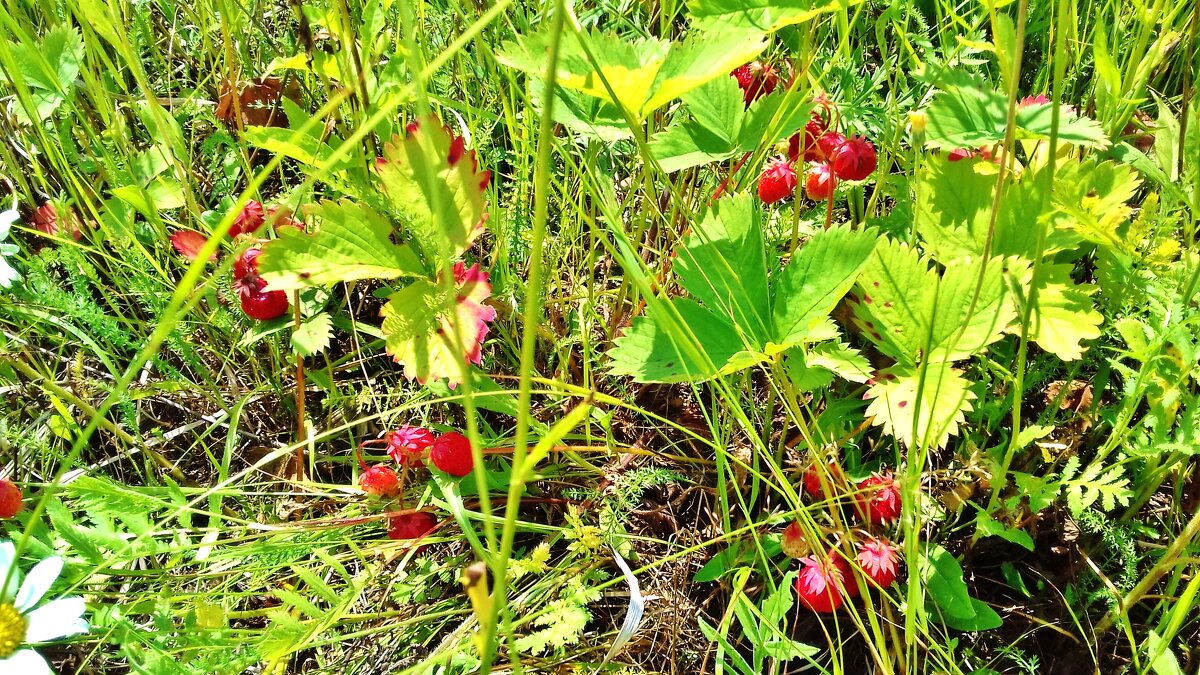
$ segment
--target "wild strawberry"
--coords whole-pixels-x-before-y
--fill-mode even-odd
[[[389,517],[388,537],[392,540],[403,540],[420,539],[434,529],[438,523],[438,519],[433,514],[426,512],[413,512]]]
[[[822,486],[822,481],[827,480],[831,482],[831,486],[836,484],[844,480],[844,475],[840,467],[834,461],[830,461],[828,465],[828,476],[822,476],[815,464],[811,465],[805,471],[802,477],[803,486],[806,492],[815,499],[823,499],[827,496]]]
[[[743,92],[744,103],[747,107],[757,99],[772,92],[778,86],[780,79],[778,71],[770,65],[766,65],[758,61],[754,61],[737,68],[731,72],[731,76],[735,78]]]
[[[434,444],[435,436],[426,428],[404,425],[386,434],[388,444],[387,453],[399,464],[403,466],[423,466],[423,459],[428,449]]]
[[[806,173],[805,187],[806,195],[811,199],[818,202],[828,200],[833,194],[837,181],[829,164],[823,163],[813,165]]]
[[[869,524],[887,524],[896,520],[901,512],[901,497],[899,489],[890,472],[886,474],[874,474],[857,485],[859,492],[855,495],[860,516]]]
[[[449,432],[440,436],[433,442],[429,455],[432,462],[439,469],[453,476],[462,477],[472,472],[474,464],[469,439],[457,432]]]
[[[1051,100],[1044,94],[1039,94],[1037,95],[1024,97],[1019,101],[1018,106],[1022,108],[1031,106],[1051,103]]]
[[[387,466],[381,464],[370,467],[360,475],[359,482],[360,488],[369,495],[377,497],[394,497],[399,491],[399,480],[394,470]]]
[[[232,238],[243,234],[248,235],[253,234],[265,221],[263,205],[259,202],[254,200],[250,200],[237,216],[229,231],[229,236]]]
[[[22,502],[23,496],[20,488],[7,479],[0,479],[0,519],[6,519],[11,518],[18,514],[22,508]]]
[[[891,585],[897,577],[898,551],[895,545],[885,539],[872,537],[858,544],[857,562],[870,582],[881,589],[885,589]]]
[[[810,556],[801,560],[802,567],[795,582],[795,589],[801,604],[813,611],[820,613],[831,613],[843,604],[848,594],[848,583],[850,576],[850,571],[845,559],[835,553],[822,559],[815,556]]]
[[[788,197],[794,193],[797,183],[795,170],[786,158],[778,157],[768,161],[759,180],[758,187],[758,195],[764,204],[772,204]]]
[[[810,548],[804,537],[803,532],[798,522],[793,521],[784,529],[781,539],[781,544],[783,552],[790,558],[803,558],[811,553]]]
[[[947,156],[948,162],[956,162],[974,157],[976,153],[972,149],[962,148],[950,150]]]
[[[279,317],[287,311],[289,304],[286,292],[280,291],[258,291],[241,295],[240,304],[243,311],[248,317],[260,321],[266,321]]]
[[[837,152],[846,142],[845,136],[835,131],[827,131],[817,138],[817,147],[813,161],[831,162],[834,156]]]
[[[793,135],[789,140],[788,154],[790,159],[795,163],[802,159],[807,162],[825,161],[826,158],[820,148],[818,141],[826,133],[825,122],[814,113],[804,130]]]
[[[845,180],[857,181],[866,179],[876,170],[877,160],[874,146],[864,138],[856,136],[845,140],[832,155],[833,170],[839,178]]]

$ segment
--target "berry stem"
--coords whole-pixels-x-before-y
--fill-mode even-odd
[[[728,175],[717,188],[710,199],[709,205],[718,200],[727,187],[730,181],[737,173],[745,163],[752,155],[752,152],[746,152],[743,156],[734,166]]]
[[[832,190],[827,200],[827,204],[824,228],[826,230],[830,229],[832,223],[834,203],[834,197],[835,191]]]
[[[305,379],[304,360],[302,354],[296,353],[296,391],[295,395],[297,416],[297,441],[298,445],[293,461],[293,475],[296,481],[303,481],[305,476],[307,435],[305,401]],[[299,330],[302,323],[301,318],[300,297],[299,290],[295,290],[292,299],[294,326],[294,331]]]

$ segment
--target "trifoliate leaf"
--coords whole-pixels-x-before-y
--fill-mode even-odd
[[[329,314],[322,312],[303,322],[300,327],[293,332],[291,338],[291,344],[294,351],[301,356],[308,357],[326,350],[332,337],[332,322]]]
[[[482,233],[487,215],[484,192],[490,174],[478,170],[473,151],[464,151],[462,139],[456,139],[433,117],[420,121],[416,129],[402,138],[398,136],[384,146],[383,157],[374,165],[384,192],[391,206],[402,218],[408,234],[416,239],[427,256],[434,259],[451,259],[457,257]]]
[[[768,266],[759,213],[749,193],[717,201],[694,227],[679,250],[675,268],[681,285],[710,311],[743,328],[753,335],[765,337],[768,331],[769,315],[769,299],[767,287]]]
[[[884,433],[894,436],[908,447],[926,444],[930,447],[945,447],[951,435],[957,435],[959,425],[965,421],[965,412],[973,409],[971,402],[977,397],[969,388],[970,383],[946,363],[927,363],[923,369],[924,373],[912,366],[898,365],[877,375],[878,382],[869,389],[865,397],[872,401],[865,414],[873,419],[873,425],[883,427]]]
[[[9,49],[18,68],[20,76],[30,91],[35,109],[31,117],[23,107],[17,106],[15,111],[19,119],[28,122],[43,122],[64,102],[73,88],[85,53],[84,41],[78,30],[68,24],[64,23],[46,33],[37,49],[31,50],[19,43],[9,42]]]
[[[853,230],[848,226],[840,226],[821,232],[808,241],[795,255],[773,283],[774,298],[772,316],[774,345],[767,349],[779,351],[808,339],[812,332],[821,324],[854,283],[860,272],[871,258],[879,238],[874,230]]]
[[[809,21],[824,13],[844,10],[861,3],[863,0],[692,0],[688,5],[696,27],[703,29],[734,31],[739,30],[749,30],[773,32],[785,27]]]
[[[628,375],[638,382],[700,382],[715,377],[723,366],[736,354],[744,349],[744,345],[733,326],[691,300],[677,298],[662,301],[658,310],[649,308],[646,316],[636,318],[624,335],[614,341],[614,347],[609,350],[611,372],[616,375]],[[698,353],[693,356],[689,346]]]
[[[554,120],[579,133],[609,143],[633,137],[626,120],[621,111],[608,101],[586,95],[576,91],[556,87],[552,113]],[[535,108],[540,111],[544,109],[543,83],[539,82],[531,86],[531,97]]]
[[[1009,293],[1004,277],[1004,261],[998,257],[986,261],[982,259],[957,261],[948,264],[938,285],[931,323],[931,342],[926,358],[931,361],[957,361],[983,352],[987,346],[1002,338],[1005,330],[1017,317],[1016,307]]]
[[[1097,290],[1095,286],[1075,284],[1070,278],[1071,268],[1069,264],[1043,265],[1039,278],[1037,295],[1031,316],[1028,336],[1042,348],[1064,360],[1074,360],[1081,357],[1086,348],[1082,341],[1098,338],[1103,316],[1094,309],[1090,296]],[[1013,288],[1025,290],[1020,302],[1028,302],[1028,290],[1034,281],[1029,261],[1010,262]],[[1009,326],[1008,333],[1020,334],[1020,325]]]
[[[767,46],[763,35],[749,36],[743,33],[718,32],[704,35],[695,34],[684,42],[672,42],[651,38],[628,42],[614,35],[593,32],[580,34],[568,33],[560,37],[557,83],[561,87],[614,103],[622,108],[636,121],[644,120],[650,113],[686,93],[718,77],[727,77],[732,70],[753,58]],[[551,37],[547,32],[521,36],[516,42],[507,44],[498,56],[499,62],[537,77],[544,75]],[[593,66],[589,53],[597,60]]]
[[[423,268],[409,247],[392,242],[392,226],[386,218],[366,206],[343,199],[339,202],[323,202],[307,212],[319,222],[319,229],[311,235],[294,228],[279,228],[279,239],[264,244],[262,253],[257,262],[259,272],[271,290],[288,290],[369,278],[389,279],[424,274]]]

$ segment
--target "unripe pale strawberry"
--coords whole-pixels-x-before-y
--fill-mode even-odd
[[[866,179],[875,171],[877,164],[876,152],[873,145],[864,138],[856,136],[847,139],[840,145],[832,155],[832,162],[834,171],[839,178],[845,180],[858,181]]]
[[[899,518],[901,511],[901,498],[899,487],[895,482],[890,472],[885,474],[874,474],[857,485],[859,491],[855,496],[858,511],[863,520],[869,524],[888,524]]]
[[[794,193],[797,183],[797,177],[794,169],[788,160],[782,157],[778,157],[769,161],[761,174],[758,185],[758,195],[764,204],[771,204],[789,197]]]
[[[837,181],[829,164],[822,163],[813,165],[806,173],[805,191],[807,196],[814,201],[827,201],[834,192]]]
[[[6,519],[11,518],[18,514],[22,508],[22,502],[23,496],[20,488],[7,479],[0,479],[0,519]]]
[[[449,432],[440,436],[433,442],[429,455],[432,462],[437,468],[453,476],[462,477],[472,472],[474,464],[469,439],[457,432]]]
[[[369,495],[379,497],[394,497],[399,491],[399,479],[395,472],[390,467],[383,465],[376,465],[369,468],[360,475],[359,482],[360,488]]]
[[[798,522],[792,521],[784,530],[781,537],[781,546],[784,553],[791,558],[803,558],[810,554],[810,548],[804,537],[803,532]]]

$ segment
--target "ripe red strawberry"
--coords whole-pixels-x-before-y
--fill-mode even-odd
[[[835,131],[826,131],[817,139],[817,148],[814,154],[814,161],[831,162],[834,156],[838,151],[846,142],[846,138],[842,134]]]
[[[23,497],[20,488],[7,479],[0,479],[0,519],[7,519],[15,516],[22,510],[22,501]]]
[[[759,98],[774,91],[781,80],[778,71],[771,66],[758,61],[754,61],[737,68],[731,72],[731,76],[735,78],[743,92],[744,102],[746,107]]]
[[[844,180],[858,181],[866,179],[876,170],[877,160],[874,146],[864,138],[856,136],[845,140],[832,155],[833,168],[837,176]]]
[[[429,455],[432,462],[439,469],[453,476],[462,477],[472,472],[474,464],[469,439],[457,432],[449,432],[440,436],[433,442]]]
[[[819,473],[815,463],[805,471],[802,477],[803,486],[806,492],[815,499],[823,499],[827,496],[822,486],[823,476]],[[828,477],[824,478],[832,482],[831,488],[844,480],[844,475],[840,467],[834,461],[830,461],[828,465]]]
[[[423,460],[427,450],[433,445],[435,438],[432,432],[422,427],[403,425],[387,434],[386,439],[388,443],[387,453],[399,464],[403,466],[407,465],[415,467],[423,466]]]
[[[806,173],[805,187],[806,195],[811,199],[818,202],[828,200],[834,192],[837,181],[829,164],[821,163],[812,166]]]
[[[803,131],[793,135],[789,140],[788,154],[793,163],[797,163],[802,157],[805,162],[825,161],[825,159],[818,143],[819,139],[826,133],[825,121],[814,113]]]
[[[1018,104],[1018,107],[1023,108],[1035,105],[1039,105],[1051,103],[1051,100],[1044,94],[1038,94],[1033,96],[1027,96],[1021,99]]]
[[[229,231],[229,236],[232,238],[244,234],[248,235],[252,234],[260,227],[264,224],[265,220],[263,205],[259,202],[254,200],[250,200],[235,219]]]
[[[389,517],[388,535],[391,540],[402,540],[420,539],[434,529],[438,524],[438,519],[433,514],[426,512],[416,512]]]
[[[791,558],[803,558],[811,553],[810,548],[804,537],[803,532],[798,522],[793,521],[784,529],[781,539],[781,546],[784,553]]]
[[[843,604],[848,595],[850,575],[849,567],[845,560],[834,551],[832,555],[821,558],[810,556],[801,560],[802,567],[795,582],[795,588],[800,603],[811,610],[820,613],[831,613]]]
[[[758,195],[764,204],[771,204],[791,196],[794,192],[797,184],[797,177],[794,169],[788,160],[782,156],[769,160],[759,180],[758,187]]]
[[[360,475],[359,482],[360,488],[369,495],[377,497],[395,497],[399,491],[399,480],[397,474],[389,467],[381,464],[370,467]]]
[[[895,545],[885,539],[871,537],[858,544],[857,560],[865,575],[871,583],[881,589],[885,589],[891,585],[897,577],[898,551]]]
[[[901,511],[901,497],[899,489],[890,472],[885,474],[874,474],[857,485],[859,491],[855,496],[858,505],[857,509],[860,515],[868,524],[887,524],[899,518]]]
[[[279,317],[287,311],[289,303],[286,292],[280,291],[258,291],[241,295],[240,302],[243,312],[251,318],[261,321],[266,321]]]

